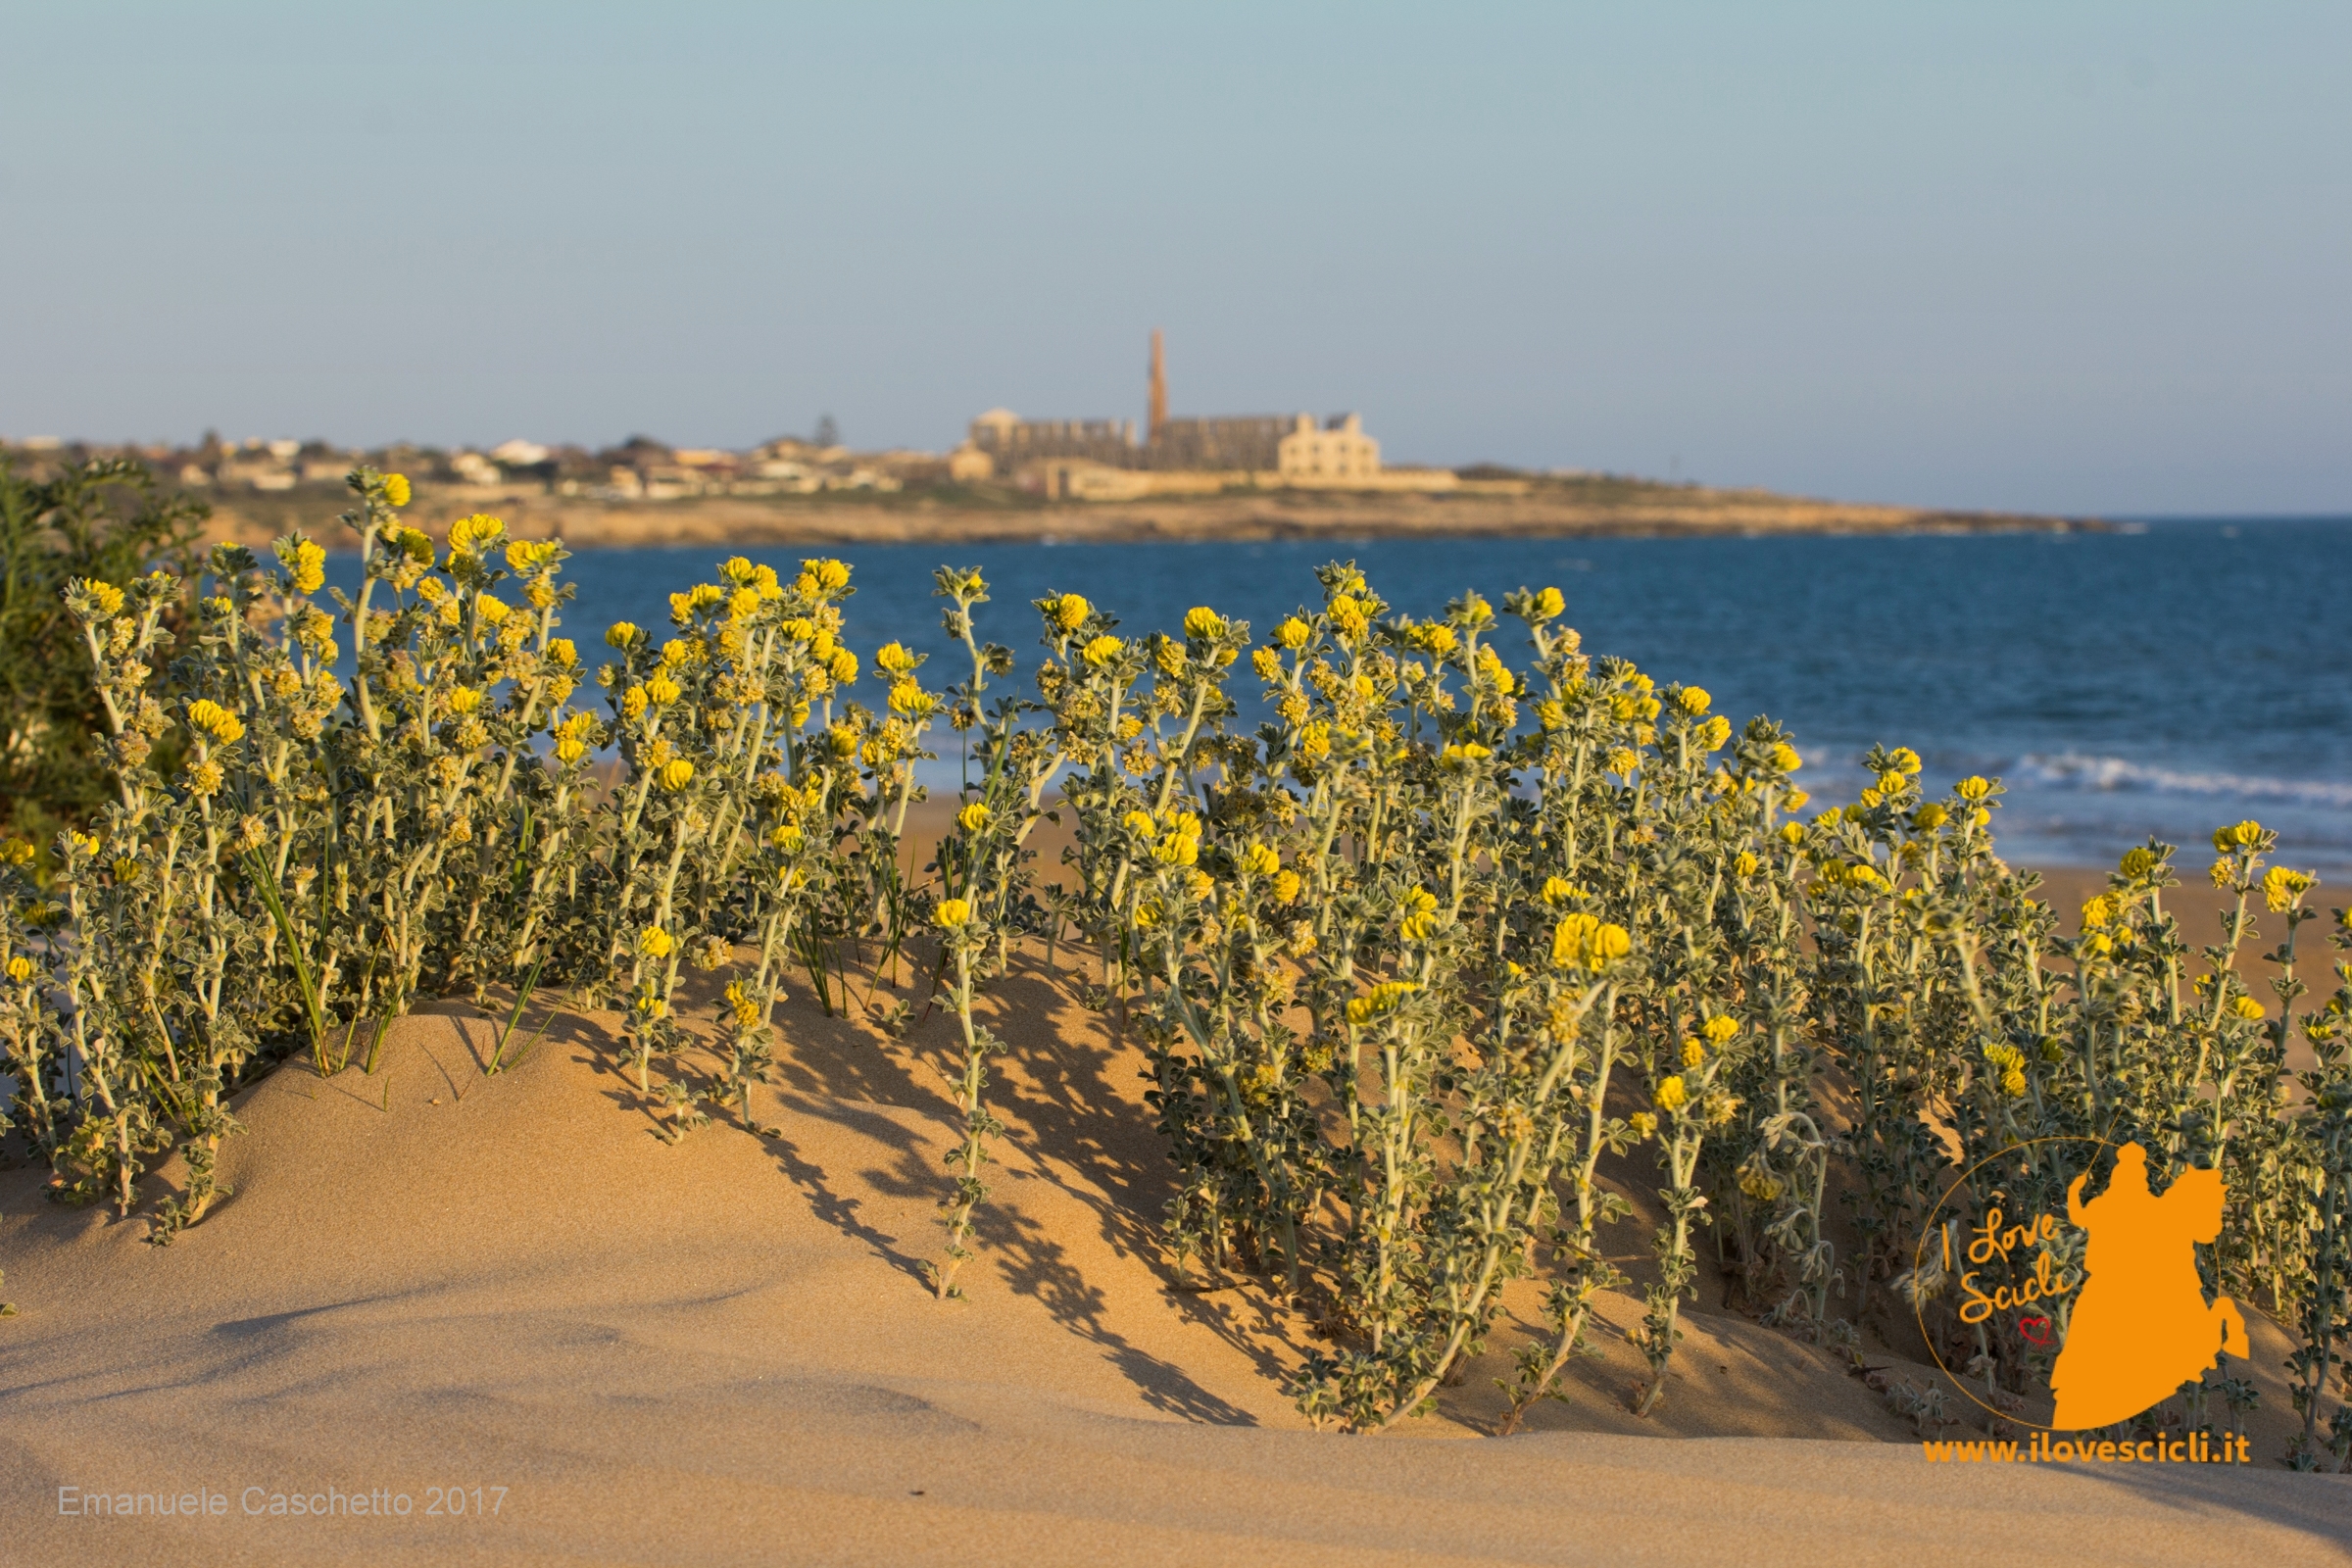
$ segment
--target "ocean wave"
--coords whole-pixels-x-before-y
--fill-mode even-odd
[[[2067,753],[2048,756],[2029,755],[2019,758],[2011,776],[2018,782],[2102,792],[2144,792],[2278,801],[2325,808],[2352,809],[2352,783],[2174,769],[2138,763],[2117,758]]]

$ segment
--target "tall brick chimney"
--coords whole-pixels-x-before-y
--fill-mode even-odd
[[[1148,439],[1154,442],[1160,438],[1168,417],[1163,340],[1161,329],[1153,328],[1152,336]]]

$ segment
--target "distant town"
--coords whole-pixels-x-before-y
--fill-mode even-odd
[[[0,464],[36,480],[65,463],[125,457],[207,504],[206,538],[261,544],[293,528],[325,529],[345,503],[345,476],[359,464],[407,474],[416,491],[416,520],[432,531],[468,513],[495,509],[521,537],[560,537],[580,548],[708,543],[1198,539],[1314,537],[1968,531],[2101,526],[2089,521],[1812,499],[1558,468],[1532,471],[1484,464],[1457,468],[1391,466],[1358,413],[1184,416],[1171,413],[1163,339],[1152,332],[1143,420],[1113,416],[1027,417],[1002,407],[978,414],[949,450],[853,450],[826,416],[807,437],[781,436],[745,450],[671,445],[645,435],[600,449],[516,438],[479,449],[402,443],[361,451],[320,440],[206,438],[191,446],[0,439]]]
[[[0,444],[25,461],[131,456],[189,491],[259,495],[338,486],[356,464],[401,472],[451,500],[528,492],[600,503],[661,503],[719,497],[763,497],[951,488],[1001,488],[1047,500],[1112,502],[1266,489],[1441,493],[1513,477],[1503,470],[1384,466],[1380,447],[1356,414],[1176,417],[1168,413],[1164,345],[1153,332],[1145,423],[1105,417],[1028,419],[1001,407],[974,417],[961,444],[944,452],[904,449],[857,452],[838,441],[828,416],[808,438],[782,436],[746,450],[676,446],[643,435],[601,450],[514,438],[491,447],[448,449],[405,443],[359,451],[320,440],[206,437],[195,445],[84,443],[35,436]]]

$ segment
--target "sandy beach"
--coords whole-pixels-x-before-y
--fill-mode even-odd
[[[992,1096],[1008,1125],[966,1302],[938,1303],[922,1286],[953,1120],[938,1078],[954,1019],[937,1011],[902,1039],[821,1009],[804,983],[784,1011],[781,1081],[755,1101],[756,1138],[724,1116],[672,1147],[618,1070],[614,1015],[562,1011],[517,1067],[482,1076],[496,1025],[462,1001],[431,1004],[394,1026],[376,1075],[288,1064],[241,1097],[223,1166],[238,1194],[168,1250],[145,1245],[146,1225],[43,1201],[40,1168],[0,1175],[0,1254],[19,1316],[0,1325],[0,1466],[13,1560],[47,1562],[1213,1562],[1266,1554],[1279,1562],[1909,1562],[1941,1550],[2105,1564],[2239,1552],[2281,1563],[2342,1561],[2352,1539],[2352,1481],[2251,1469],[1931,1465],[1912,1425],[1830,1355],[1726,1308],[1723,1284],[1705,1276],[1664,1404],[1646,1421],[1627,1413],[1638,1298],[1610,1298],[1598,1353],[1512,1439],[1489,1437],[1511,1348],[1535,1322],[1531,1292],[1438,1413],[1382,1439],[1312,1433],[1280,1388],[1311,1338],[1258,1290],[1181,1291],[1154,1235],[1169,1172],[1141,1099],[1141,1056],[1075,1001],[1069,951],[1024,954],[987,1006],[1010,1047]],[[2255,1456],[2268,1462],[2285,1435],[2284,1336],[2254,1313]],[[60,1511],[88,1493],[218,1496],[215,1514],[121,1519]],[[1899,1337],[1865,1345],[1868,1366],[1925,1383]],[[347,1498],[327,1519],[270,1515],[273,1497]],[[1641,1167],[1607,1174],[1651,1213]],[[455,1488],[466,1512],[427,1515]],[[1649,1220],[1619,1232],[1635,1254]]]

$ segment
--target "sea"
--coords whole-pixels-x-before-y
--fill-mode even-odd
[[[1496,603],[1513,588],[1559,587],[1588,653],[1627,657],[1659,681],[1703,685],[1735,724],[1760,712],[1788,725],[1807,762],[1800,779],[1823,805],[1850,801],[1867,782],[1858,759],[1874,744],[1913,747],[1936,789],[1970,773],[1998,778],[2006,787],[1995,828],[2005,858],[2040,867],[2107,864],[2150,836],[2184,847],[2180,863],[2194,876],[2215,827],[2250,817],[2278,830],[2282,862],[2319,871],[2340,891],[2352,877],[2352,622],[2343,610],[2352,575],[2352,518],[2147,518],[2100,531],[1734,538],[1318,539],[1310,541],[827,547],[854,569],[846,629],[870,677],[872,650],[893,639],[937,656],[927,674],[961,673],[961,654],[943,631],[931,574],[940,564],[980,567],[990,587],[978,631],[1032,662],[1039,631],[1032,599],[1075,591],[1119,618],[1125,631],[1175,630],[1189,607],[1205,604],[1263,632],[1319,594],[1312,570],[1328,561],[1351,561],[1393,607],[1425,617],[1468,588]],[[585,653],[612,620],[666,626],[668,593],[710,577],[727,549],[705,546],[581,552],[565,567],[579,594],[564,619]],[[744,547],[740,553],[789,575],[811,548]],[[954,755],[933,765],[933,786],[956,783]]]

